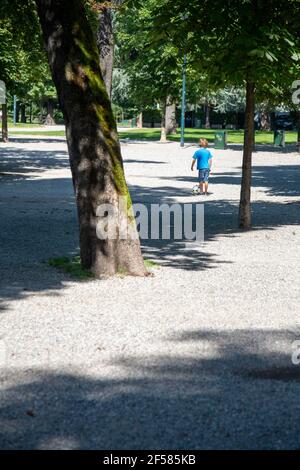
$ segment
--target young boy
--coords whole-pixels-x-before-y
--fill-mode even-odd
[[[211,152],[207,149],[208,145],[208,141],[201,138],[199,142],[200,149],[199,149],[194,153],[191,168],[192,172],[196,161],[197,161],[197,166],[199,181],[199,193],[207,195],[208,193],[208,185],[209,175],[212,164],[212,156]]]

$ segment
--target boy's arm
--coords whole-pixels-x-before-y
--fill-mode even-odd
[[[210,171],[211,171],[213,159],[213,155],[211,154],[210,153],[209,165]]]
[[[193,171],[195,164],[195,163],[197,160],[197,152],[195,152],[192,158],[193,158],[191,166],[191,171]]]

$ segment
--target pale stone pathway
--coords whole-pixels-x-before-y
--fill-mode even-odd
[[[200,247],[176,241],[163,243],[146,241],[143,249],[145,255],[163,266],[150,279],[121,278],[83,283],[73,281],[46,264],[49,258],[73,254],[78,251],[76,215],[65,142],[59,139],[20,138],[8,145],[0,144],[0,236],[1,258],[0,349],[1,371],[0,448],[17,448],[183,449],[216,448],[260,449],[300,448],[299,398],[300,388],[300,366],[292,365],[293,341],[300,340],[299,317],[299,285],[300,159],[299,154],[261,151],[254,155],[253,197],[254,231],[242,233],[236,229],[240,178],[241,152],[238,148],[225,151],[216,151],[210,189],[214,193],[205,200],[206,243]],[[195,175],[190,173],[190,159],[195,147],[180,149],[177,144],[134,143],[122,145],[127,177],[135,202],[189,202],[202,200],[191,195]]]

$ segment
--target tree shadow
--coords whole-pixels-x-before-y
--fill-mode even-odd
[[[93,368],[103,378],[95,378],[83,373],[68,373],[58,369],[22,370],[2,369],[2,382],[5,387],[1,395],[1,416],[0,445],[2,449],[178,449],[300,449],[299,436],[300,426],[298,415],[300,384],[300,368],[291,364],[292,344],[300,331],[252,329],[227,331],[217,330],[184,331],[165,339],[173,345],[173,355],[155,356],[118,356],[107,362],[96,356]],[[188,354],[181,349],[184,345],[192,347]]]
[[[191,202],[193,206],[193,215],[196,211],[196,205],[204,205],[204,242],[210,242],[224,236],[236,236],[245,232],[237,227],[238,215],[238,201],[225,199],[219,200],[213,200],[193,197],[188,189],[175,187],[171,185],[152,188],[137,186],[130,186],[132,198],[135,203],[142,203],[146,205],[150,214],[152,204],[165,203],[172,204],[176,202],[177,198],[191,196]],[[207,252],[205,245],[187,240],[176,240],[173,235],[174,219],[171,218],[170,224],[171,230],[171,240],[165,240],[160,236],[160,240],[142,239],[143,248],[146,255],[159,262],[176,269],[196,270],[217,267],[219,263],[225,263],[225,260],[218,260],[217,256]],[[274,230],[279,227],[287,225],[300,225],[299,205],[294,202],[289,203],[261,200],[252,201],[253,223],[253,230]],[[283,167],[279,169],[279,173],[284,174],[281,186],[276,185],[276,176],[266,168],[257,168],[254,186],[267,186],[267,193],[271,195],[282,195],[283,191],[288,196],[294,196],[298,195],[300,184],[298,187],[299,175],[294,168],[290,169]],[[219,184],[238,184],[239,177],[231,175],[216,175],[212,179],[212,184],[218,184],[218,178],[222,179]],[[183,214],[190,203],[177,203]],[[149,234],[151,230],[151,220],[150,215],[148,219]],[[185,181],[190,178],[177,177],[181,181]],[[195,226],[195,216],[193,216],[193,226]],[[288,180],[289,187],[284,186]],[[184,228],[182,224],[182,231],[184,234]],[[264,179],[262,183],[259,178]],[[265,181],[268,175],[269,179]]]
[[[254,166],[252,174],[252,187],[264,187],[266,194],[271,196],[294,197],[300,196],[300,184],[299,165],[289,165],[263,166]],[[212,185],[224,184],[235,185],[240,185],[241,179],[240,175],[237,173],[228,172],[226,173],[213,173],[210,180]]]
[[[135,159],[130,159],[124,158],[123,160],[125,164],[132,163],[144,164],[159,165],[163,165],[167,164],[166,162],[156,161],[147,160]]]
[[[46,143],[50,144],[57,143],[66,143],[66,138],[64,137],[56,137],[52,136],[48,137],[45,134],[44,136],[30,137],[10,137],[9,140],[10,143],[14,143],[35,144]]]
[[[252,182],[251,184],[253,188],[261,187],[265,188],[265,193],[272,196],[295,197],[300,196],[300,173],[299,171],[300,165],[296,165],[286,164],[288,165],[263,166],[257,165],[252,168]],[[236,171],[224,172],[217,172],[213,171],[210,177],[210,184],[212,188],[215,185],[241,185],[241,169],[239,166]],[[194,176],[173,176],[168,177],[159,177],[163,180],[174,180],[182,182],[188,182],[192,184],[196,184],[197,178]],[[175,196],[176,187],[172,189]]]
[[[276,146],[272,144],[261,144],[257,143],[254,148],[253,151],[254,153],[258,152],[271,153],[285,154],[290,153],[294,153],[298,152],[298,147],[296,143],[288,144],[287,143],[285,147]],[[244,147],[243,144],[235,144],[231,143],[227,145],[227,149],[242,152]]]
[[[1,229],[0,237],[1,253],[0,288],[1,295],[0,310],[9,308],[8,301],[22,298],[40,292],[51,295],[58,292],[69,278],[47,265],[47,261],[51,258],[62,256],[71,256],[78,253],[78,235],[77,214],[71,178],[62,178],[44,179],[28,177],[22,170],[21,176],[14,173],[0,177],[0,207]],[[21,167],[21,162],[17,161],[17,165]]]
[[[27,148],[20,148],[6,147],[0,149],[0,178],[2,179],[8,176],[12,177],[15,175],[16,179],[26,177],[26,173],[39,172],[51,169],[56,169],[69,168],[69,159],[67,151],[60,150],[56,151],[30,150]],[[18,173],[22,173],[19,176]]]
[[[50,258],[78,254],[78,230],[76,209],[71,178],[35,178],[34,174],[43,170],[69,168],[67,151],[41,151],[24,148],[20,149],[1,147],[0,171],[1,259],[0,285],[3,299],[0,308],[7,308],[6,300],[22,298],[31,292],[52,291],[56,292],[63,287],[66,276],[42,263]],[[144,256],[174,269],[199,270],[214,268],[227,261],[208,251],[206,246],[186,240],[176,240],[172,235],[168,241],[161,237],[157,240],[143,239],[142,244]],[[264,166],[255,166],[253,172],[253,187],[265,187],[268,195],[294,197],[299,195],[299,173],[297,165],[281,165],[276,167]],[[205,241],[217,240],[221,236],[237,236],[241,231],[237,228],[238,206],[237,201],[229,200],[207,200],[205,202]],[[300,221],[299,204],[269,200],[258,200],[252,203],[254,230],[264,229],[272,230],[284,225],[298,225]],[[130,189],[134,203],[144,203],[149,209],[151,204],[174,203],[181,197],[186,198],[190,197],[193,204],[202,204],[202,200],[192,196],[189,188],[180,188],[165,184],[157,187],[150,187],[131,185]],[[212,174],[212,185],[224,184],[239,185],[240,175],[234,172]],[[192,177],[177,176],[178,181],[196,181]],[[189,202],[180,203],[182,212]],[[161,177],[161,181],[174,179]],[[138,161],[144,165],[152,162]],[[175,224],[171,220],[170,227]],[[129,159],[126,163],[135,161]]]

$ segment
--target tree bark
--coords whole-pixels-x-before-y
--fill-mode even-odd
[[[113,64],[114,60],[114,41],[111,9],[107,7],[103,7],[102,11],[99,15],[99,24],[96,38],[97,42],[97,46],[99,51],[100,63],[102,75],[106,86],[107,92],[111,99],[112,85]]]
[[[23,102],[20,106],[21,118],[21,123],[26,123],[26,106]]]
[[[210,129],[211,128],[210,119],[210,112],[211,108],[209,104],[210,103],[206,103],[205,108],[205,127],[206,129]]]
[[[20,103],[18,100],[16,103],[16,123],[19,123],[20,121]]]
[[[176,105],[168,98],[167,100],[165,114],[165,120],[166,134],[167,136],[173,134],[177,132],[176,111]]]
[[[247,80],[246,89],[246,112],[245,123],[244,146],[243,157],[242,176],[240,200],[239,213],[239,224],[240,228],[247,229],[251,228],[251,188],[252,166],[252,157],[254,138],[254,123],[255,101],[255,84]]]
[[[166,123],[166,112],[167,102],[165,101],[166,102],[162,102],[161,107],[162,112],[161,123],[161,133],[160,142],[167,142]]]
[[[4,142],[8,142],[8,129],[7,108],[7,104],[5,103],[6,104],[2,104],[2,141]]]
[[[53,101],[50,99],[48,99],[46,104],[47,110],[47,115],[45,121],[45,125],[49,126],[54,125],[55,125],[54,114],[54,110]]]
[[[37,6],[52,75],[66,123],[66,133],[79,219],[81,260],[83,268],[90,270],[98,277],[113,275],[118,272],[136,275],[145,275],[146,271],[141,253],[140,244],[132,211],[132,205],[124,174],[122,159],[115,121],[106,89],[101,73],[98,50],[94,36],[84,12],[83,2],[79,0],[69,0],[68,5],[62,0],[35,0]],[[99,237],[98,226],[110,223],[109,213],[98,213],[107,204],[116,211],[112,220],[116,223],[115,236]],[[119,221],[128,223],[130,236],[124,238]],[[120,196],[126,204],[119,204]]]
[[[177,132],[176,113],[176,107],[175,103],[172,103],[171,99],[167,96],[166,100],[161,103],[162,114],[161,127],[161,136],[160,141],[162,142],[166,142],[168,136]]]
[[[261,113],[261,130],[264,131],[270,131],[271,129],[271,120],[270,113],[269,113],[265,110],[264,109]]]
[[[300,152],[300,112],[298,112],[297,121],[297,147],[299,154]]]
[[[143,113],[141,112],[138,117],[137,120],[137,127],[141,129],[143,128]]]

